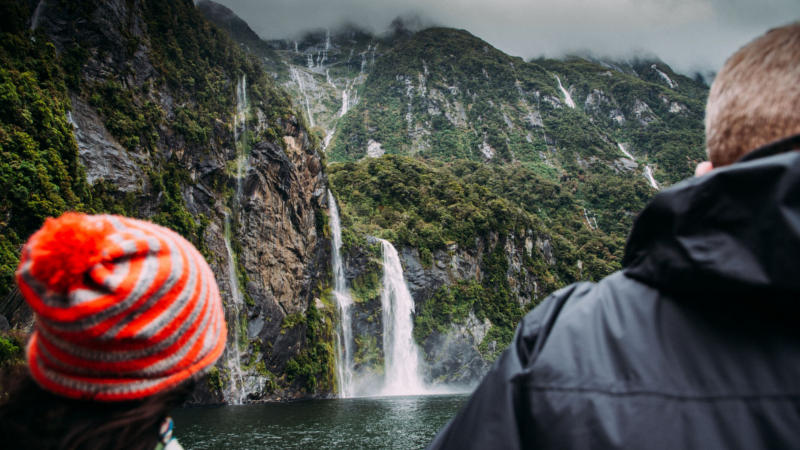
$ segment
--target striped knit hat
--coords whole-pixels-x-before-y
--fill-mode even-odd
[[[17,275],[20,290],[35,312],[36,325],[27,347],[27,359],[31,375],[44,389],[71,398],[103,401],[120,401],[137,399],[170,389],[182,381],[209,368],[221,355],[225,347],[226,329],[222,304],[213,274],[204,259],[192,245],[173,231],[147,222],[118,216],[67,213],[56,219],[48,219],[24,246]]]

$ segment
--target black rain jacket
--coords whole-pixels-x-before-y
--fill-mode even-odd
[[[637,218],[625,251],[624,269],[596,283],[577,283],[555,292],[524,317],[509,348],[500,357],[465,406],[431,443],[430,449],[609,448],[676,449],[719,449],[800,448],[800,243],[800,152],[777,154],[773,145],[752,153],[741,162],[680,183],[658,194]]]

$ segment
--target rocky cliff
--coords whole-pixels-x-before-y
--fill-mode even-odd
[[[213,267],[226,307],[230,345],[221,361],[192,399],[199,403],[234,402],[327,394],[331,388],[330,314],[319,298],[327,283],[329,243],[326,237],[326,176],[318,141],[308,133],[304,119],[293,111],[290,100],[263,71],[262,66],[198,13],[191,1],[118,0],[70,2],[46,0],[13,5],[18,22],[15,36],[5,32],[2,40],[20,39],[51,47],[52,67],[49,80],[42,77],[27,82],[43,85],[56,81],[55,93],[63,97],[64,109],[50,111],[68,125],[64,149],[77,149],[79,184],[85,193],[73,202],[57,208],[120,213],[152,220],[178,230],[198,247]],[[38,225],[35,220],[12,231],[7,220],[0,227],[4,236],[13,231],[19,244]],[[13,294],[5,301],[12,317],[23,317]],[[21,135],[2,135],[6,149]]]

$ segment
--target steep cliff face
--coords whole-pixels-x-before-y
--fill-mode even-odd
[[[443,305],[441,300],[458,292],[459,300],[465,299],[460,294],[471,289],[476,290],[487,281],[485,271],[495,269],[487,264],[487,256],[498,249],[506,269],[505,276],[509,296],[522,311],[540,300],[535,268],[528,264],[529,259],[544,258],[543,253],[525,245],[526,239],[517,239],[512,235],[503,240],[494,232],[485,237],[476,239],[474,247],[463,248],[456,244],[451,244],[447,249],[433,252],[433,261],[427,266],[422,262],[418,249],[404,248],[401,255],[408,284],[414,298],[418,313],[416,338],[424,353],[426,378],[429,382],[469,386],[478,382],[487,372],[497,355],[505,346],[496,333],[489,334],[494,324],[483,309],[486,305],[473,302],[460,305],[462,309],[437,326],[430,326],[425,320],[433,319]]]
[[[497,306],[486,292],[492,289],[503,290],[510,303],[501,306],[510,314],[525,310],[537,303],[545,293],[538,290],[543,273],[534,261],[549,260],[552,267],[557,262],[547,253],[550,243],[548,236],[535,236],[533,230],[527,230],[522,237],[492,233],[476,239],[473,245],[463,247],[454,243],[443,249],[434,251],[429,260],[421,256],[417,248],[405,246],[399,250],[404,276],[416,307],[414,336],[422,352],[421,372],[426,382],[433,386],[467,387],[475,384],[485,375],[498,354],[505,346],[505,336],[515,325],[489,309]],[[363,242],[347,247],[344,253],[345,276],[355,302],[352,311],[355,363],[354,370],[362,386],[379,383],[384,364],[383,327],[381,320],[381,297],[383,269],[380,263],[380,251],[374,238],[369,237]]]
[[[325,237],[327,181],[318,142],[308,132],[304,120],[296,115],[286,94],[277,88],[260,65],[199,14],[191,1],[162,2],[143,0],[126,0],[68,2],[45,0],[28,6],[31,32],[20,28],[21,38],[52,42],[66,88],[68,107],[58,112],[71,127],[89,199],[72,207],[95,212],[107,211],[145,218],[171,227],[191,240],[207,258],[217,278],[226,307],[230,345],[219,364],[193,398],[197,403],[226,402],[294,397],[330,391],[331,377],[329,347],[331,313],[319,299],[326,284],[329,244]]]

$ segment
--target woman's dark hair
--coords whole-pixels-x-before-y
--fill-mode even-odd
[[[170,390],[136,401],[114,402],[100,402],[71,399],[53,394],[39,387],[31,378],[22,366],[3,380],[2,385],[8,392],[7,400],[0,405],[0,439],[7,448],[61,449],[118,449],[153,450],[158,442],[160,426],[171,410],[182,405],[194,389],[195,381],[186,382]]]

